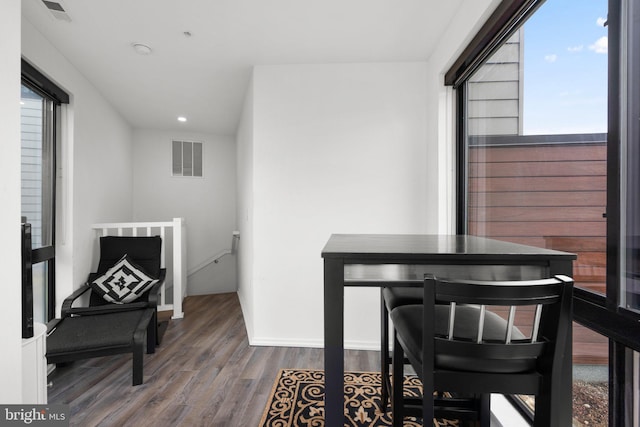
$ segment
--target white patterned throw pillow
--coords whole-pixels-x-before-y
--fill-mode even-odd
[[[92,290],[98,293],[107,301],[112,303],[121,304],[129,303],[137,299],[159,281],[151,277],[140,267],[134,263],[128,255],[124,255],[119,261],[104,274],[90,283]]]

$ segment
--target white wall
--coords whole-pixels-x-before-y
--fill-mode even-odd
[[[2,271],[2,306],[0,310],[0,337],[2,344],[0,355],[0,404],[17,404],[22,402],[22,375],[21,317],[20,222],[20,57],[20,20],[21,2],[17,0],[7,0],[0,4],[0,77],[0,115],[2,122],[0,129],[0,234],[2,241],[0,248],[0,271]]]
[[[238,160],[252,165],[253,215],[253,270],[251,278],[255,300],[251,341],[255,344],[323,346],[323,267],[321,251],[331,233],[429,233],[437,230],[436,159],[436,140],[427,140],[426,117],[427,96],[425,63],[375,63],[367,64],[261,66],[254,69],[252,161]],[[379,294],[377,290],[348,290],[346,296],[345,339],[347,346],[376,348],[379,337]]]
[[[62,131],[62,143],[58,167],[59,191],[58,196],[56,262],[57,305],[59,310],[62,300],[83,283],[92,267],[95,235],[89,226],[97,222],[131,221],[132,215],[132,132],[130,126],[107,102],[96,88],[46,39],[26,20],[22,18],[22,56],[70,94],[71,101],[63,116]]]
[[[239,225],[242,235],[239,263],[239,294],[252,344],[298,345],[322,346],[322,264],[320,252],[330,233],[455,233],[455,105],[452,88],[444,86],[444,74],[498,4],[499,0],[464,0],[436,47],[424,64],[366,64],[267,66],[254,68],[253,88],[245,103],[243,120],[238,133]],[[347,346],[358,348],[378,348],[378,291],[347,289],[346,296],[345,341]]]
[[[232,137],[182,132],[170,132],[136,129],[133,135],[133,177],[134,221],[166,221],[176,217],[185,218],[187,234],[187,270],[191,271],[213,259],[217,255],[232,248],[232,236],[236,221],[236,174],[235,143]],[[213,263],[189,276],[187,289],[188,295],[235,292],[237,288],[235,255],[225,255],[217,263]],[[172,139],[203,142],[203,177],[172,177],[171,144]]]
[[[237,130],[236,149],[237,173],[237,207],[236,212],[237,218],[236,223],[241,233],[238,248],[237,264],[238,278],[238,296],[242,309],[248,336],[253,338],[254,312],[253,267],[253,246],[254,242],[253,221],[253,95],[253,76],[246,94],[241,119]]]

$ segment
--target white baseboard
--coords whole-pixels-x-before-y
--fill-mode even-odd
[[[319,348],[324,348],[324,341],[316,339],[291,339],[256,337],[249,338],[249,344],[252,346],[262,346],[285,347]],[[380,347],[379,342],[361,341],[349,340],[351,341],[345,341],[344,345],[345,349],[354,350],[368,350],[379,351]]]
[[[248,341],[251,346],[281,347],[290,347],[313,348],[323,348],[323,342],[316,340],[287,339],[273,338],[258,338],[254,337]]]
[[[345,341],[344,345],[345,349],[354,350],[380,351],[380,342],[364,341],[355,341],[351,340],[349,341]]]

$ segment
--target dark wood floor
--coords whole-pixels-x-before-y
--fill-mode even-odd
[[[321,349],[249,346],[237,294],[225,294],[187,297],[184,302],[185,319],[171,321],[162,341],[155,354],[145,355],[143,384],[135,387],[131,386],[131,355],[105,357],[76,362],[57,369],[48,379],[52,384],[48,391],[49,404],[68,404],[70,408],[70,425],[76,426],[257,426],[279,368],[323,368],[323,354]],[[376,371],[379,365],[379,352],[345,351],[345,370]]]

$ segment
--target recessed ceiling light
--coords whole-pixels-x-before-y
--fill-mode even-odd
[[[183,116],[180,116],[176,119],[180,122],[186,122],[187,120],[187,118]]]
[[[152,49],[148,46],[144,44],[140,43],[133,43],[132,46],[136,53],[140,54],[141,55],[148,55],[152,53]]]

